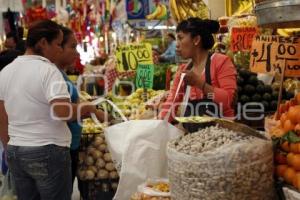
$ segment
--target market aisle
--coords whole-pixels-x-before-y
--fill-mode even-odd
[[[80,200],[80,194],[78,189],[78,185],[77,178],[75,178],[74,185],[73,184],[73,189],[72,200]]]

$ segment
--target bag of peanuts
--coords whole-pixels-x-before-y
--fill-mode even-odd
[[[167,153],[168,157],[168,173],[170,182],[171,196],[171,200],[188,200],[192,199],[211,200],[267,200],[274,199],[273,180],[273,160],[272,141],[247,134],[241,134],[241,132],[233,131],[215,124],[214,126],[207,127],[192,134],[189,134],[173,140],[168,143]]]

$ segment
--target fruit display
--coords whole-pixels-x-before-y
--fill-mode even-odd
[[[165,179],[156,179],[152,180],[148,180],[144,183],[138,186],[138,192],[133,195],[132,195],[130,200],[170,200],[170,190],[169,181]]]
[[[115,190],[117,189],[117,184],[119,175],[118,174],[114,164],[113,163],[111,156],[107,148],[107,143],[106,145],[104,133],[99,133],[101,134],[95,135],[91,143],[84,150],[79,153],[79,163],[78,176],[80,180],[87,181],[108,180],[112,189]]]
[[[290,99],[290,100],[280,104],[279,108],[275,114],[275,117],[276,123],[274,123],[273,127],[270,128],[268,133],[269,133],[271,137],[280,138],[287,134],[291,132],[296,132],[300,131],[300,119],[299,115],[300,111],[300,93],[297,93],[294,98]]]
[[[252,27],[257,26],[257,20],[256,16],[250,15],[246,15],[244,16],[236,16],[231,18],[228,23],[229,28],[236,27]]]
[[[81,102],[85,102],[93,100],[92,99],[92,98],[88,93],[84,91],[80,91],[79,96]]]
[[[204,19],[207,19],[209,15],[209,11],[208,8],[205,3],[201,0],[170,0],[169,2],[169,6],[172,16],[173,19],[178,23],[190,17],[196,17]]]
[[[264,107],[265,111],[276,111],[277,107],[278,97],[279,93],[278,88],[274,88],[270,85],[265,85],[262,81],[258,80],[257,76],[258,75],[245,69],[238,69],[237,86],[238,84],[238,102],[242,104],[243,105],[247,103],[253,102],[256,103],[261,103]],[[288,99],[293,98],[294,94],[290,92],[287,92],[283,91],[283,100],[287,100]]]
[[[298,79],[291,79],[289,78],[285,80],[283,84],[283,86],[285,89],[287,91],[291,93],[294,93],[296,91],[297,93],[300,88],[300,83]]]
[[[147,119],[154,118],[156,113],[151,110],[146,108],[146,103],[152,99],[165,93],[165,91],[161,90],[156,91],[151,89],[147,89],[146,92],[143,88],[138,88],[137,90],[130,95],[122,99],[111,96],[109,98],[119,107],[122,112],[127,118],[132,120],[137,119]]]
[[[275,173],[278,178],[283,180],[288,184],[293,185],[296,189],[300,191],[300,138],[298,134],[298,132],[289,132],[280,138],[275,139],[277,148],[276,151],[274,158],[275,164]]]
[[[85,134],[93,134],[102,133],[104,128],[105,128],[106,125],[102,123],[100,124],[96,124],[93,120],[92,118],[85,118],[87,119],[83,119],[83,124],[82,133]]]
[[[268,140],[241,133],[242,130],[237,132],[216,125],[204,128],[197,132],[183,136],[168,143],[167,151],[168,159],[168,176],[170,181],[171,197],[173,200],[194,199],[219,199],[226,200],[239,199],[266,200],[273,199],[273,156],[272,143]]]

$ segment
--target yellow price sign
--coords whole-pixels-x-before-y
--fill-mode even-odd
[[[133,44],[121,46],[116,48],[117,67],[117,71],[119,72],[132,71],[136,71],[138,67],[139,63],[140,64],[148,65],[153,64],[152,49],[152,45],[148,43],[142,43],[140,44]]]

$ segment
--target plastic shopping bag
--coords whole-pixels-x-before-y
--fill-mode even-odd
[[[166,147],[168,141],[182,135],[182,131],[173,126],[164,120],[132,120],[134,121],[129,121],[110,127],[105,130],[105,137],[113,159],[115,160],[114,152],[120,152],[118,156],[122,155],[119,185],[114,199],[121,200],[129,199],[132,194],[136,191],[137,186],[141,184],[149,178],[158,177],[167,177],[167,162]],[[121,142],[122,146],[118,146]]]
[[[8,169],[8,171],[6,175],[5,175],[3,180],[1,189],[0,190],[0,200],[16,200],[17,198],[15,191],[14,184],[12,177],[12,175]]]
[[[180,136],[184,133],[174,126],[167,122],[167,120],[131,120],[133,121],[126,121],[122,123],[114,125],[105,129],[104,131],[107,144],[113,160],[117,165],[116,167],[119,171],[119,177],[120,175],[119,185],[114,200],[125,200],[130,199],[130,196],[135,192],[137,187],[148,179],[155,177],[167,177],[167,156],[166,152],[167,146],[167,142]],[[174,100],[177,97],[183,78],[182,76]],[[172,106],[168,112],[170,115],[170,112],[173,108]],[[166,119],[170,116],[167,114]]]

